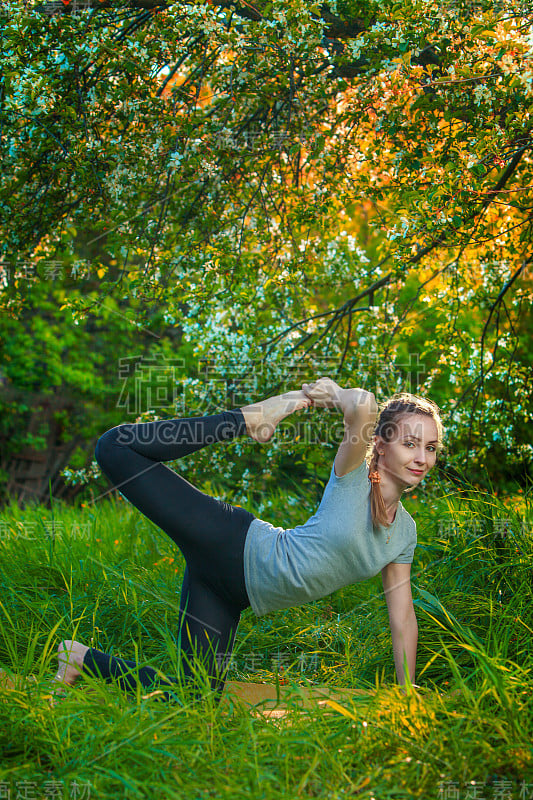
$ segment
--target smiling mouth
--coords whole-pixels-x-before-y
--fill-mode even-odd
[[[410,468],[408,468],[413,474],[417,475],[421,475],[423,474],[423,470],[418,471]]]

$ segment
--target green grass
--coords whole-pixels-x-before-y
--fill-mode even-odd
[[[279,676],[294,684],[325,684],[366,690],[340,705],[295,708],[285,719],[267,720],[235,706],[217,707],[210,696],[194,703],[183,688],[179,702],[170,704],[131,696],[88,677],[71,689],[63,701],[51,709],[46,698],[60,640],[69,637],[176,675],[175,627],[184,561],[168,537],[119,496],[77,509],[54,502],[53,510],[32,506],[21,511],[14,503],[3,510],[0,543],[0,666],[10,674],[36,677],[0,691],[0,796],[16,797],[21,786],[33,785],[33,797],[247,797],[410,798],[479,797],[488,799],[533,797],[533,638],[531,499],[522,493],[507,501],[477,491],[459,492],[437,486],[437,490],[401,500],[417,522],[418,544],[411,578],[419,629],[416,682],[422,688],[402,694],[396,685],[387,613],[380,577],[345,588],[319,601],[256,618],[250,608],[243,613],[228,679],[275,682]],[[278,490],[258,515],[286,528],[303,521],[314,511],[311,501]],[[216,494],[215,485],[201,487]]]

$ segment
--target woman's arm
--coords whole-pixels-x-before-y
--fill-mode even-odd
[[[404,665],[404,653],[407,659],[407,668],[410,682],[414,684],[415,678],[418,631],[416,616],[413,614],[412,618],[400,626],[391,626],[392,647],[398,684],[404,686],[406,679]]]
[[[375,429],[378,408],[373,394],[357,389],[345,389],[344,401],[341,409],[344,415],[344,434],[343,439],[338,448],[334,463],[336,476],[340,477],[359,467],[363,462],[372,436]]]
[[[418,628],[412,600],[410,578],[411,564],[389,563],[381,572],[385,595],[388,608],[394,658],[398,684],[405,685],[404,656],[407,660],[407,667],[410,681],[413,685],[415,681],[416,657],[418,634]]]
[[[312,384],[303,384],[302,390],[313,402],[314,407],[335,408],[343,412],[344,420],[344,436],[335,458],[335,474],[340,477],[357,468],[362,464],[375,427],[378,407],[373,393],[357,388],[342,389],[336,382],[329,378],[323,378]]]

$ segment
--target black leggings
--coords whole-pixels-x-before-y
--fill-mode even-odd
[[[243,557],[246,534],[254,515],[246,510],[218,500],[204,493],[161,462],[179,458],[215,442],[229,440],[247,433],[244,417],[240,408],[215,415],[132,424],[122,424],[107,431],[98,440],[95,451],[96,460],[113,485],[145,515],[170,536],[184,555],[186,565],[181,592],[177,642],[184,683],[192,684],[195,651],[206,667],[217,703],[225,683],[225,674],[242,611],[250,605],[245,585]],[[178,678],[165,676],[148,666],[139,668],[136,663],[90,648],[84,657],[83,670],[108,681],[117,680],[122,689],[135,693],[138,683],[150,690],[178,683]],[[158,696],[165,700],[172,700],[173,694],[167,691]]]

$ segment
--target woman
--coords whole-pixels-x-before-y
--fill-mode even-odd
[[[389,614],[396,673],[401,686],[405,683],[404,663],[414,684],[417,637],[417,625],[410,589],[410,568],[417,539],[415,522],[400,502],[401,493],[415,489],[434,466],[443,431],[437,405],[405,392],[391,399],[379,410],[373,394],[358,388],[343,389],[327,376],[293,391],[248,406],[209,416],[120,425],[107,431],[97,442],[95,456],[103,471],[126,498],[173,539],[186,559],[178,624],[180,667],[185,683],[195,686],[195,662],[201,659],[219,703],[230,656],[242,611],[251,606],[257,616],[317,599],[347,585],[381,573]],[[308,407],[334,408],[343,412],[345,433],[331,468],[329,480],[316,513],[304,524],[291,529],[276,528],[245,509],[211,498],[160,462],[177,459],[212,443],[247,434],[260,443],[270,440],[279,422],[290,414]],[[68,639],[59,644],[57,682],[71,684],[84,672],[118,683],[125,691],[134,691],[139,683],[147,689],[171,688],[180,680]],[[159,696],[168,701],[173,692],[160,690]]]

